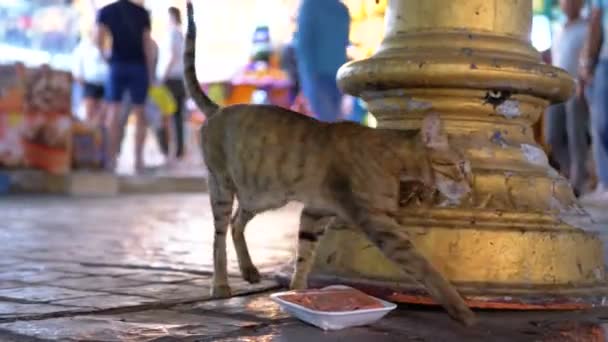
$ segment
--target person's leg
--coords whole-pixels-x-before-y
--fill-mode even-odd
[[[122,146],[124,139],[126,127],[130,116],[133,110],[133,106],[129,92],[125,92],[122,97],[121,103],[121,107],[119,115],[119,124],[118,143],[118,147],[117,154],[120,155],[122,150]]]
[[[306,84],[304,88],[305,96],[308,101],[312,111],[318,120],[326,122],[334,122],[338,120],[340,116],[340,111],[341,105],[339,101],[336,101],[336,93],[337,85],[334,78],[323,76],[315,76],[306,80]]]
[[[564,175],[568,175],[570,166],[570,157],[568,151],[568,147],[566,125],[566,113],[564,104],[560,103],[549,107],[546,112],[545,129],[545,134],[546,142],[551,148],[551,156],[558,164],[560,172]]]
[[[169,159],[169,152],[170,154],[169,148],[170,144],[168,128],[170,127],[166,125],[167,118],[163,116],[162,119],[162,123],[155,131],[159,148],[161,152],[165,157],[165,158]]]
[[[176,135],[175,130],[176,132],[174,121],[172,117],[163,116],[163,121],[164,131],[166,135],[165,140],[169,142],[167,147],[168,149],[166,156],[166,164],[169,168],[174,166],[176,160],[177,154],[176,140]]]
[[[99,127],[103,121],[104,115],[104,109],[105,107],[103,102],[101,99],[97,99],[93,98],[94,99],[90,99],[90,110],[88,118],[89,123],[94,127]]]
[[[167,157],[169,152],[169,144],[167,126],[163,124],[161,127],[156,130],[156,134],[159,148],[162,153],[165,157]]]
[[[89,84],[85,92],[87,101],[86,106],[87,120],[90,125],[94,127],[99,127],[104,121],[105,112],[104,99],[105,90],[103,86],[95,84]]]
[[[102,86],[97,86],[97,88],[92,109],[93,113],[91,118],[90,118],[89,122],[97,134],[101,134],[101,146],[96,146],[96,150],[101,153],[96,152],[95,163],[100,166],[103,166],[105,156],[104,147],[104,142],[106,139],[106,135],[105,120],[107,107],[104,99],[105,93],[105,88]],[[98,147],[102,150],[97,150]]]
[[[344,118],[344,108],[343,104],[344,100],[344,95],[339,88],[337,82],[335,75],[329,75],[326,79],[328,89],[331,96],[331,112],[335,118],[334,121],[342,121]]]
[[[138,173],[142,171],[144,167],[143,150],[144,148],[147,130],[147,124],[144,110],[146,108],[142,105],[134,105],[133,109],[133,113],[136,118],[135,141],[135,169]]]
[[[608,185],[608,149],[606,143],[608,131],[608,96],[605,95],[608,93],[608,62],[600,62],[597,68],[593,84],[593,89],[591,119],[591,124],[593,143],[593,150],[598,176],[600,188],[605,190]]]
[[[89,124],[94,125],[95,121],[96,101],[94,98],[90,97],[85,97],[84,100],[85,115],[87,124]]]
[[[300,91],[300,85],[299,80],[296,73],[290,73],[289,76],[290,80],[292,84],[289,88],[289,107],[293,106]]]
[[[93,92],[91,84],[85,83],[84,82],[83,89],[83,99],[85,114],[85,120],[88,124],[92,123],[93,109],[94,103],[93,105],[94,100],[92,92]]]
[[[121,102],[109,102],[108,107],[105,126],[106,125],[107,140],[106,149],[106,168],[110,171],[114,171],[116,167],[117,155],[119,146],[120,132],[119,117],[119,113],[121,109]]]
[[[176,156],[179,160],[183,157],[184,151],[184,117],[183,113],[184,109],[186,94],[183,80],[173,79],[175,80],[168,80],[166,85],[172,94],[176,102],[177,106],[176,111],[173,116],[174,130],[168,134],[174,137],[172,141],[176,143]]]
[[[107,141],[105,145],[106,157],[105,156],[106,168],[111,171],[114,171],[116,164],[116,160],[119,147],[120,131],[120,119],[122,94],[125,92],[125,82],[124,71],[121,65],[111,65],[110,68],[108,82],[106,86],[106,99],[108,103],[105,124]]]
[[[568,148],[571,162],[570,171],[570,181],[577,195],[581,194],[587,177],[586,170],[586,166],[588,147],[587,139],[588,113],[586,106],[582,99],[575,95],[572,99],[567,102],[565,106],[566,110],[566,127],[568,135]]]
[[[135,168],[136,172],[141,172],[144,167],[143,151],[147,132],[147,123],[145,113],[145,103],[147,98],[149,83],[147,70],[145,65],[129,65],[129,90],[133,107],[133,113],[136,117],[135,144]]]

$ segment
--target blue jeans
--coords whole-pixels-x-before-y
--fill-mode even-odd
[[[591,91],[591,128],[593,143],[593,152],[600,183],[604,186],[608,186],[608,60],[602,60],[598,65],[595,74]]]
[[[553,158],[559,165],[559,169],[564,173],[568,173],[571,184],[575,190],[581,193],[586,179],[586,163],[589,147],[587,143],[588,121],[588,114],[586,106],[582,99],[577,96],[573,96],[568,101],[550,106],[545,114],[546,116],[545,136],[549,145],[551,146],[551,154]]]
[[[304,95],[308,101],[312,111],[318,120],[326,122],[334,122],[341,118],[341,114],[342,94],[337,85],[336,76],[334,75],[307,75],[302,78],[302,86]]]

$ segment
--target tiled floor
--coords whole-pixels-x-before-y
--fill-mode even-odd
[[[295,242],[299,207],[294,205],[256,218],[246,232],[253,259],[265,275],[263,282],[255,286],[247,284],[239,278],[234,249],[229,245],[231,284],[239,296],[228,300],[210,301],[212,221],[207,195],[148,195],[101,198],[32,197],[10,197],[0,200],[0,341],[334,341],[604,341],[603,321],[608,319],[608,311],[562,313],[480,312],[480,325],[465,329],[449,319],[442,310],[413,309],[402,306],[374,325],[327,333],[288,317],[267,296],[278,287],[270,273],[291,258]],[[601,232],[608,216],[601,207],[591,210],[600,221],[594,228]]]

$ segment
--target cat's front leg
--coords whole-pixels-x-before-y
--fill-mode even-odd
[[[308,276],[314,262],[316,249],[319,242],[323,236],[327,227],[332,224],[333,218],[324,214],[317,212],[308,208],[304,208],[301,215],[299,232],[298,237],[298,247],[296,259],[295,270],[291,280],[290,289],[306,289],[308,286]]]
[[[214,220],[214,226],[215,230],[213,248],[213,265],[214,269],[211,293],[212,297],[217,298],[226,298],[231,296],[231,290],[228,283],[227,260],[226,241],[234,197],[232,192],[214,181],[216,178],[211,175],[209,183],[211,204]]]

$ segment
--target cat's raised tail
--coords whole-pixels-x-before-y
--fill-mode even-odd
[[[184,76],[186,89],[196,104],[200,109],[208,118],[214,115],[221,107],[211,99],[201,88],[200,83],[196,75],[196,68],[195,64],[196,60],[196,25],[194,19],[194,10],[191,0],[187,1],[187,2],[187,15],[188,19],[187,32],[185,42],[185,46],[183,58],[184,64]]]

